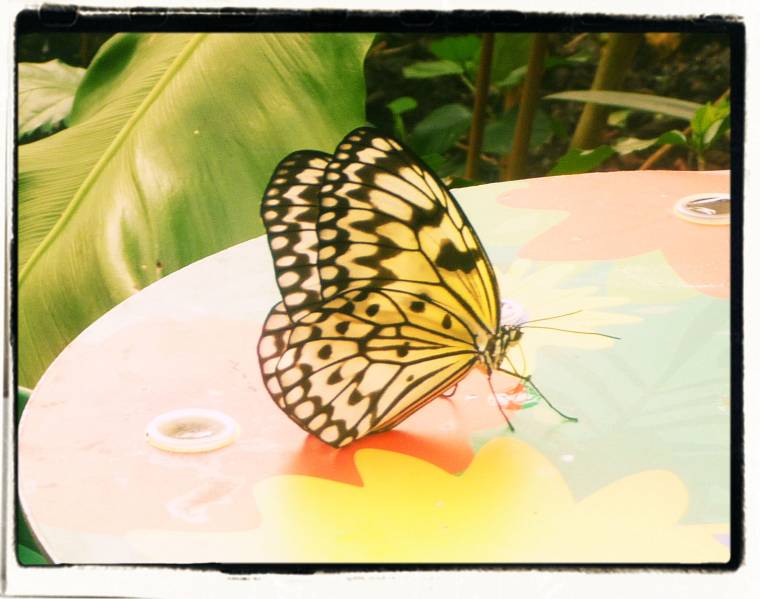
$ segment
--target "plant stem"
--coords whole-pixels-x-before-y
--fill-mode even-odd
[[[675,147],[671,144],[665,144],[651,155],[639,166],[638,170],[647,170],[651,168]],[[716,100],[712,104],[717,105],[725,99],[729,97],[730,93],[730,87]],[[691,132],[691,126],[688,126],[681,131],[687,137]]]
[[[510,154],[502,156],[501,175],[502,180],[512,180],[522,178],[526,175],[527,156],[532,128],[539,97],[540,84],[544,69],[545,58],[548,45],[548,33],[535,33],[532,40],[526,75],[523,85],[513,141]]]
[[[615,90],[620,89],[635,53],[643,38],[642,33],[610,33],[607,45],[603,50],[591,88],[593,90]],[[587,103],[584,107],[570,144],[570,148],[591,149],[601,144],[602,138],[602,132],[610,108],[602,105]]]
[[[490,74],[494,43],[494,33],[484,33],[482,43],[475,89],[473,113],[470,131],[467,158],[464,177],[471,180],[476,180],[478,175],[479,157],[482,144],[485,121],[485,112],[490,83]]]

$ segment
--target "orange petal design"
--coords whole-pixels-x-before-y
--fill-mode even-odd
[[[541,179],[526,188],[515,189],[501,196],[500,202],[509,207],[568,211],[568,218],[553,228],[528,242],[521,248],[519,256],[539,260],[617,260],[660,249],[672,267],[685,282],[702,292],[717,297],[728,297],[730,292],[730,228],[726,226],[708,226],[687,222],[674,215],[673,207],[678,198],[697,193],[729,192],[730,180],[728,171],[693,173],[655,171],[651,172],[623,172],[580,175],[588,180],[581,193],[567,191],[577,189],[578,174],[572,177],[576,185],[570,186],[566,177],[559,176]]]

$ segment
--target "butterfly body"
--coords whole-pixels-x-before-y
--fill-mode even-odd
[[[403,146],[367,127],[348,133],[333,155],[308,151],[292,153],[277,166],[263,198],[261,212],[283,301],[272,309],[263,328],[258,350],[263,380],[274,401],[300,427],[336,448],[367,435],[390,429],[453,386],[478,364],[489,373],[499,369],[509,348],[521,338],[520,326],[501,324],[498,287],[491,263],[461,208],[442,182]]]

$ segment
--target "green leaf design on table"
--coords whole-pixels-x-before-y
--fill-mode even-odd
[[[614,296],[627,297],[631,303],[645,304],[639,310],[640,315],[652,311],[659,311],[663,310],[662,304],[672,304],[693,298],[701,293],[676,273],[662,250],[655,250],[615,261],[608,274],[607,283],[607,292]]]
[[[543,99],[574,101],[620,107],[649,112],[658,113],[685,120],[690,121],[696,112],[701,108],[700,104],[684,100],[648,94],[615,91],[584,90],[580,91],[568,91],[547,95]]]
[[[32,136],[50,133],[60,127],[71,111],[75,93],[84,74],[84,69],[68,65],[58,60],[53,60],[43,63],[19,63],[18,68],[18,136],[21,141]]]
[[[365,34],[133,34],[117,35],[100,49],[80,86],[71,115],[71,128],[19,149],[19,382],[32,387],[53,358],[84,328],[105,311],[169,272],[262,232],[257,210],[261,195],[276,163],[290,151],[307,148],[331,151],[346,132],[364,123],[363,59],[373,36]]]
[[[515,423],[519,438],[532,444],[550,458],[562,471],[577,497],[583,497],[623,476],[650,469],[662,469],[674,472],[685,482],[690,494],[689,509],[684,521],[694,523],[725,522],[729,520],[729,444],[730,340],[729,303],[723,300],[699,296],[675,305],[659,304],[659,311],[652,310],[638,326],[623,328],[605,327],[605,331],[622,337],[611,350],[600,352],[573,352],[566,348],[546,348],[540,352],[534,379],[551,401],[579,419],[578,423],[563,422],[544,404],[532,409]],[[503,431],[484,431],[472,439],[476,447]]]

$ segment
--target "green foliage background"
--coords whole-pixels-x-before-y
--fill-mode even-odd
[[[19,383],[32,388],[55,356],[86,326],[107,310],[162,276],[196,260],[262,233],[257,206],[275,165],[286,153],[303,148],[332,150],[345,132],[365,122],[362,63],[372,35],[288,34],[125,34],[112,37],[97,53],[76,93],[67,129],[19,148]]]

